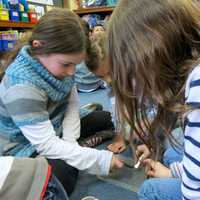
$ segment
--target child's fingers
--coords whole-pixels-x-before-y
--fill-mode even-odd
[[[149,166],[145,166],[144,169],[146,175],[150,169]]]
[[[143,163],[145,167],[145,173],[147,176],[154,177],[155,175],[155,171],[153,166],[154,166],[155,163],[156,162],[150,159],[147,159],[143,161]]]
[[[143,166],[144,164],[145,168],[147,168],[147,171],[155,171],[156,163],[154,160],[150,159],[145,159],[143,162]]]
[[[139,157],[141,157],[139,156],[143,154],[144,156],[144,158],[148,158],[150,154],[150,152],[148,148],[145,144],[141,144],[143,145],[138,145],[136,149],[136,156]]]
[[[120,160],[117,156],[113,155],[111,163],[111,171],[113,169],[117,169],[122,168],[124,164],[123,161]]]
[[[114,153],[120,153],[125,150],[126,146],[125,148],[125,145],[117,143],[113,143],[107,146],[108,150],[112,151]]]
[[[135,151],[136,157],[139,157],[139,151],[137,150]]]
[[[118,153],[124,152],[123,151],[127,148],[125,146],[121,146],[120,148],[119,146]]]
[[[144,162],[143,163],[147,165],[151,163],[151,159],[146,159],[142,161]]]
[[[135,153],[137,160],[144,152],[136,150]]]
[[[149,170],[146,174],[147,174],[147,176],[151,177],[155,177],[155,174],[153,170]]]
[[[116,145],[110,144],[111,145],[107,146],[108,150],[112,151],[114,153],[118,153],[118,147],[114,146]]]
[[[145,168],[145,173],[147,173],[150,169],[151,171],[151,165],[149,164],[149,160],[151,159],[145,159],[145,161],[144,159],[142,163]]]
[[[116,167],[118,168],[122,168],[124,164],[121,160],[117,160],[116,163]]]
[[[145,159],[143,162],[143,164],[146,166],[150,166],[148,167],[154,168],[155,164],[155,163],[156,162],[151,159]]]
[[[113,144],[109,144],[107,147],[109,150],[113,149],[114,145]]]

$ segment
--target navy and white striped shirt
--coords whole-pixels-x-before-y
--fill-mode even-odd
[[[177,176],[181,176],[182,180],[182,198],[185,200],[200,200],[200,66],[197,66],[190,74],[187,80],[186,85],[185,94],[186,104],[191,105],[195,110],[187,114],[185,126],[184,139],[184,154],[183,159],[181,163],[174,163],[170,166],[173,175]]]

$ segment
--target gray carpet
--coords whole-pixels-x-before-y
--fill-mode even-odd
[[[95,176],[87,175],[89,174],[80,173],[78,182],[75,190],[73,194],[71,195],[70,200],[81,200],[83,197],[88,196],[93,196],[97,198],[99,200],[118,200],[122,199],[131,200],[135,200],[138,198],[137,197],[136,193],[128,189],[125,189],[125,188],[114,184],[107,181],[101,180],[99,179]]]
[[[141,184],[144,181],[145,177],[143,170],[139,169],[129,168],[125,166],[120,170],[118,170],[112,173],[107,177],[97,177],[100,178],[102,180],[106,181],[115,185],[134,192],[137,192],[138,188]]]
[[[137,200],[137,196],[136,191],[137,193],[138,188],[144,180],[145,178],[144,172],[141,170],[136,170],[132,168],[124,167],[120,170],[114,172],[107,177],[104,177],[89,175],[83,172],[80,172],[78,181],[75,190],[71,196],[70,195],[70,200],[79,200],[86,196],[93,196],[100,200],[123,200],[121,199],[130,200]],[[97,103],[101,103],[104,107],[105,110],[110,110],[111,106],[110,101],[107,94],[107,90],[103,89],[96,91],[92,93],[79,93],[81,104],[82,105],[93,102]],[[127,150],[121,154],[124,156],[131,158],[132,153],[128,147]],[[109,141],[97,147],[99,149],[106,149],[106,146],[112,141]]]
[[[82,200],[80,199],[86,196],[94,196],[99,200],[119,200],[123,199],[130,200],[137,200],[137,195],[136,193],[139,187],[144,180],[145,178],[144,172],[140,169],[137,170],[133,168],[129,168],[125,166],[121,169],[113,172],[107,177],[89,175],[83,172],[80,172],[80,173],[77,185],[73,194],[71,195],[70,200]],[[131,157],[131,152],[129,148],[128,147],[126,151],[122,153],[122,155],[130,159]],[[109,141],[97,147],[99,149],[105,149],[105,147],[112,141]]]

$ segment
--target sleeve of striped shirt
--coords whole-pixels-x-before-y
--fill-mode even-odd
[[[170,165],[170,169],[173,177],[176,178],[181,178],[182,176],[183,171],[182,162],[175,162],[171,164]]]
[[[186,199],[195,200],[200,199],[200,108],[200,67],[196,67],[189,76],[188,80],[186,84],[185,99],[186,97],[186,104],[191,105],[194,109],[192,112],[188,113],[187,117],[185,121],[184,144],[184,154],[182,164],[182,187],[181,185],[182,191],[183,199],[188,200]]]
[[[48,120],[49,119],[49,115],[46,109],[47,101],[47,97],[45,92],[35,87],[36,86],[18,84],[18,85],[11,86],[9,89],[8,88],[2,99],[3,103],[7,110],[9,114],[10,115],[17,126],[29,125]]]

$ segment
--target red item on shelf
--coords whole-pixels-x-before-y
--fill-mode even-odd
[[[37,13],[31,12],[29,14],[29,18],[30,22],[37,23],[38,21],[37,17]]]

